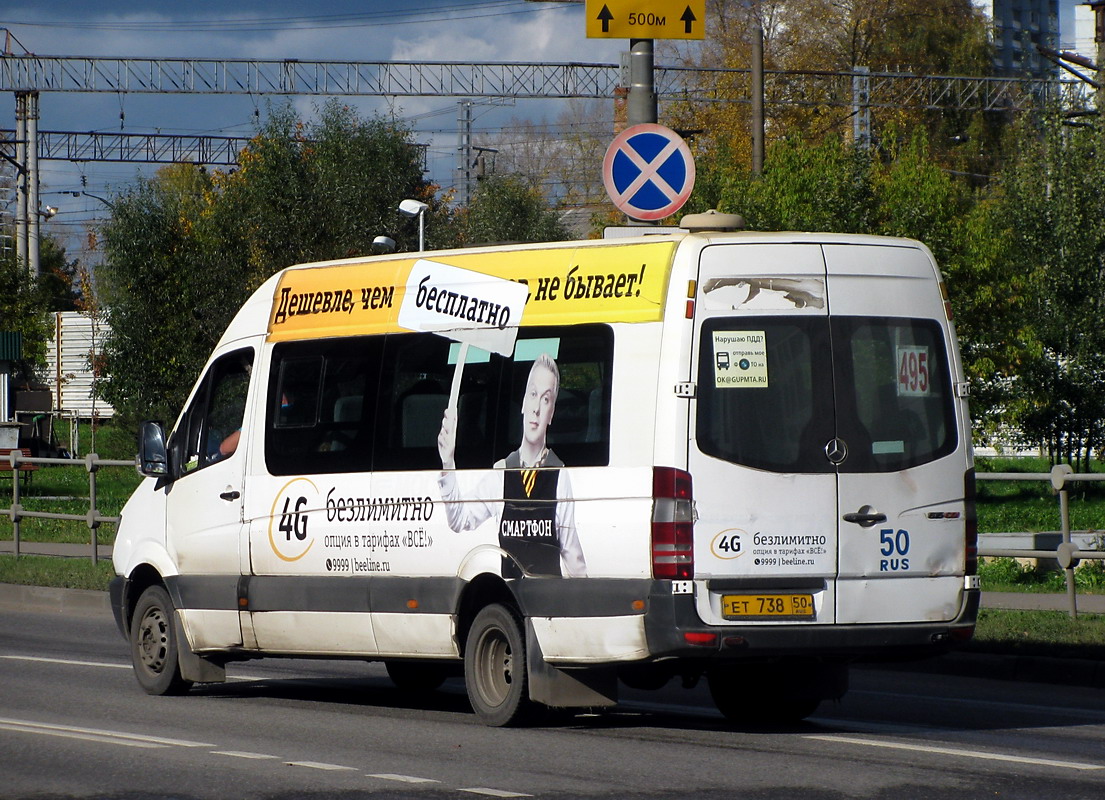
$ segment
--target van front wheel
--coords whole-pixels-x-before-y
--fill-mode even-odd
[[[158,584],[147,588],[139,598],[131,621],[130,638],[132,660],[136,677],[143,689],[150,695],[176,695],[186,693],[193,683],[184,679],[179,666],[177,630],[175,624],[175,609],[167,591]]]
[[[520,724],[530,716],[535,707],[528,695],[528,680],[524,639],[520,623],[515,613],[503,605],[495,604],[486,607],[476,616],[469,633],[465,650],[465,678],[467,693],[474,711],[486,725],[498,727]]]

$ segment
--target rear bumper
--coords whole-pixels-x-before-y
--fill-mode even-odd
[[[979,590],[965,590],[959,613],[954,620],[939,622],[862,624],[837,625],[833,624],[742,625],[722,626],[704,624],[698,616],[692,595],[666,595],[654,590],[644,625],[651,658],[742,659],[804,655],[859,660],[878,660],[920,658],[938,655],[969,639],[973,633],[980,600]]]
[[[525,616],[543,621],[538,627],[546,654],[559,665],[589,665],[681,659],[716,661],[804,656],[846,660],[886,660],[923,658],[940,654],[972,636],[979,606],[980,591],[964,590],[957,618],[942,622],[851,624],[846,625],[809,623],[712,625],[704,623],[699,616],[693,594],[673,594],[672,581],[595,579],[569,581],[531,579],[515,582],[514,588]],[[611,643],[619,645],[621,649],[613,653]]]

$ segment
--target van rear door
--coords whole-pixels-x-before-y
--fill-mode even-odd
[[[839,487],[837,621],[843,623],[953,620],[959,612],[965,561],[965,520],[964,479],[969,441],[959,430],[961,417],[954,391],[959,369],[934,266],[926,251],[916,246],[825,245],[836,392],[838,438],[847,444],[847,455],[837,466]]]
[[[708,245],[701,252],[695,319],[693,373],[698,388],[691,409],[691,439],[688,457],[698,518],[695,525],[695,575],[706,579],[709,590],[696,595],[700,617],[712,623],[758,620],[812,624],[835,622],[837,557],[837,485],[834,467],[821,450],[834,436],[832,361],[823,254],[818,244],[747,244]]]
[[[691,410],[692,439],[688,456],[698,517],[695,527],[695,572],[710,588],[698,596],[699,615],[711,622],[769,621],[802,624],[948,620],[958,613],[964,561],[964,450],[953,393],[958,366],[949,355],[950,336],[932,262],[918,246],[875,244],[870,245],[802,243],[713,245],[701,251],[693,356],[697,394]]]

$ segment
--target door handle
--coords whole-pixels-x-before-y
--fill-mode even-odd
[[[857,511],[848,513],[843,516],[843,520],[847,522],[857,524],[863,527],[869,527],[887,520],[886,514],[877,511],[873,508],[869,506],[864,506]]]
[[[229,501],[237,500],[241,495],[239,491],[235,490],[228,490],[219,494],[220,498],[224,500]]]

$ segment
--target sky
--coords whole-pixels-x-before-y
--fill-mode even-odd
[[[617,63],[629,44],[623,39],[585,39],[583,3],[519,0],[312,0],[161,0],[0,0],[0,35],[9,31],[12,52],[73,56],[332,60],[339,61],[471,61]],[[42,92],[39,130],[195,134],[250,136],[266,112],[268,99],[244,96],[116,95]],[[105,198],[126,188],[139,174],[151,175],[160,165],[41,161],[41,203],[60,209],[48,229],[65,241],[71,257],[88,257],[81,234],[89,222],[106,215],[105,204],[88,196],[71,196],[82,189]],[[447,189],[454,183],[457,139],[458,97],[384,99],[364,98],[348,101],[366,115],[379,111],[396,114],[412,127],[416,141],[429,144],[429,178]],[[512,106],[475,106],[473,136],[498,134],[515,120],[554,120],[563,109],[564,100],[524,100]],[[1062,47],[1073,47],[1073,13],[1080,0],[1060,0]],[[15,101],[0,98],[0,128],[14,129]],[[300,114],[310,119],[321,98],[298,98],[293,101]]]
[[[12,52],[43,55],[154,58],[217,58],[322,61],[477,61],[618,63],[627,41],[584,38],[584,5],[523,0],[245,0],[48,0],[0,0],[0,26],[14,37],[7,40]],[[242,96],[121,95],[41,92],[39,131],[82,131],[250,136],[268,108],[267,98]],[[65,240],[70,257],[85,257],[80,233],[88,223],[107,214],[104,204],[88,196],[71,196],[82,190],[108,198],[133,182],[138,174],[150,175],[162,165],[45,161],[41,161],[41,204],[60,209],[47,229]],[[417,141],[430,144],[430,178],[446,188],[454,182],[459,97],[394,99],[358,98],[349,102],[367,116],[376,111],[392,113],[408,122]],[[473,134],[496,133],[516,119],[555,119],[563,107],[559,100],[531,100],[507,107],[476,106]],[[0,128],[14,129],[15,101],[0,99]],[[322,97],[293,99],[299,114],[310,119]]]

